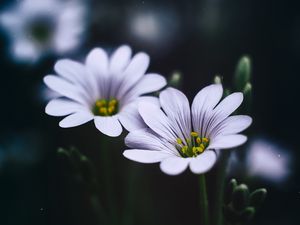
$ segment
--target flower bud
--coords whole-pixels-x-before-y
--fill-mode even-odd
[[[240,216],[240,218],[241,222],[246,223],[244,222],[249,222],[254,216],[255,215],[255,211],[256,211],[254,207],[246,207],[248,208],[244,209]]]
[[[249,57],[247,56],[243,56],[239,61],[236,68],[234,81],[236,90],[239,91],[243,91],[243,90],[248,82],[250,81],[251,71],[251,61]]]
[[[216,75],[214,78],[214,83],[217,84],[222,84],[222,79],[220,75]]]
[[[224,200],[225,204],[229,204],[231,200],[234,189],[237,187],[237,183],[236,179],[231,179],[227,186],[225,193]]]
[[[169,86],[177,88],[181,86],[182,80],[182,74],[180,72],[177,71],[173,72],[173,73],[169,79],[168,84]]]
[[[238,210],[236,211],[240,211],[242,210],[248,205],[249,195],[249,191],[247,185],[243,184],[240,184],[234,189],[232,197],[232,202],[234,209]]]
[[[250,201],[249,205],[254,207],[256,208],[260,207],[262,203],[263,203],[265,199],[267,194],[267,190],[264,188],[260,188],[262,189],[258,189],[254,191],[250,194]]]

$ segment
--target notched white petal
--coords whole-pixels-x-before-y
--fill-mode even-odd
[[[170,157],[165,159],[160,163],[160,167],[163,172],[169,175],[177,175],[181,173],[186,169],[188,165],[190,160],[189,158],[174,157]]]
[[[131,149],[129,150],[125,150],[123,153],[124,157],[131,160],[142,163],[155,163],[159,162],[168,157],[170,157],[171,156],[167,153],[159,151],[152,151],[140,149]]]
[[[65,116],[74,113],[78,111],[83,111],[85,110],[84,106],[75,102],[65,99],[52,99],[47,105],[45,109],[45,111],[48,115],[57,116]]]
[[[119,74],[123,71],[130,61],[132,52],[130,47],[126,45],[123,45],[116,50],[111,57],[110,62],[110,72],[113,74]]]
[[[95,116],[94,122],[97,129],[104,134],[105,134],[111,137],[115,137],[119,136],[122,132],[122,127],[116,116],[108,116],[104,117],[100,116]]]
[[[68,116],[61,121],[60,120],[59,126],[63,128],[75,127],[83,124],[88,122],[93,119],[93,115],[91,113],[84,111],[81,111],[77,112]]]
[[[93,48],[89,53],[86,59],[86,62],[85,62],[87,66],[93,73],[96,77],[100,76],[101,75],[105,75],[108,73],[108,69],[109,61],[107,54],[102,48]]]
[[[212,139],[210,145],[209,143],[208,149],[226,149],[235,147],[239,146],[243,144],[247,141],[247,137],[243,135],[239,134],[234,134],[236,135],[226,135],[222,136],[222,135],[215,137],[217,138]]]
[[[207,172],[213,167],[217,160],[217,156],[215,152],[215,151],[210,150],[206,150],[195,158],[191,159],[190,164],[190,169],[193,173],[198,174],[202,174]]]

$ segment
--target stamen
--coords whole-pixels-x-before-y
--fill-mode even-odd
[[[199,137],[199,135],[198,133],[193,131],[193,132],[189,133],[191,134],[191,138],[186,138],[185,142],[185,144],[181,138],[177,138],[175,147],[179,152],[182,157],[196,157],[200,154],[203,153],[209,144],[209,139],[206,137]]]
[[[191,136],[194,137],[198,137],[199,136],[197,132],[191,132]]]
[[[180,146],[182,144],[182,140],[179,138],[178,137],[176,141]]]
[[[208,138],[203,137],[202,140],[202,141],[207,142],[208,142]]]
[[[100,99],[96,101],[94,106],[93,108],[93,112],[95,115],[104,116],[110,116],[115,115],[118,111],[118,102],[115,98],[109,100],[105,99]]]
[[[188,147],[187,146],[183,146],[181,149],[183,154],[186,154],[187,153]]]

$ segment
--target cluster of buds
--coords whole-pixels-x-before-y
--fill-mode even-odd
[[[237,225],[244,224],[250,221],[254,216],[257,210],[260,208],[266,197],[267,191],[263,188],[257,189],[250,193],[247,184],[238,184],[236,180],[232,179],[229,183],[225,195],[225,203],[223,207],[224,218],[227,224],[232,225]]]

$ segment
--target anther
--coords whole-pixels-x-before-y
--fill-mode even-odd
[[[182,144],[182,140],[179,138],[177,138],[176,141],[180,146]]]
[[[191,132],[191,136],[194,137],[198,137],[198,133],[196,132]]]

